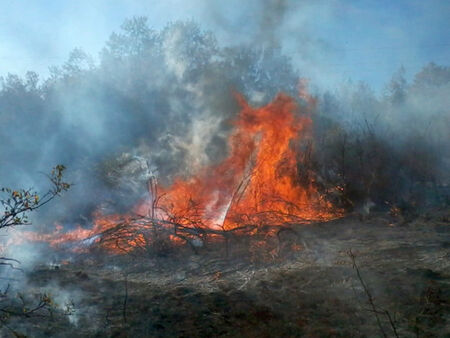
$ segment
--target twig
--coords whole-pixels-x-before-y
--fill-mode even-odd
[[[123,318],[125,325],[127,322],[127,310],[128,292],[128,276],[129,275],[125,274],[125,295],[123,305]]]
[[[241,273],[241,276],[243,276],[245,281],[239,288],[238,286],[238,290],[241,290],[248,284],[255,274],[255,271],[251,271],[253,272],[249,275],[251,276],[245,276],[245,274],[243,273]]]
[[[378,310],[376,305],[375,305],[373,297],[367,285],[364,281],[361,274],[358,266],[356,263],[356,257],[353,252],[349,249],[348,254],[351,259],[353,264],[353,268],[356,270],[358,278],[368,298],[369,303],[372,308],[371,312],[372,312],[376,315],[378,325],[384,337],[387,337],[382,327],[381,322],[378,316],[379,314],[384,315],[387,317],[395,337],[399,337],[394,321],[388,310],[382,309]]]
[[[13,265],[15,264],[11,263],[9,262],[14,262],[20,264],[21,264],[21,262],[15,259],[11,258],[4,257],[0,257],[0,265],[5,265],[10,267],[14,270],[23,271],[22,269],[15,266]]]
[[[360,283],[361,284],[368,299],[368,303],[369,303],[376,318],[377,324],[383,336],[383,337],[387,338],[388,337],[381,323],[381,321],[379,317],[380,312],[377,309],[372,295],[368,287],[362,277],[358,266],[356,263],[356,258],[354,254],[351,249],[348,251],[348,255],[352,261],[353,267],[355,270]],[[395,329],[393,334],[395,334],[397,338],[398,336]]]
[[[389,320],[390,325],[393,330],[395,337],[399,337],[395,324],[389,312],[390,311],[385,310],[384,313]]]

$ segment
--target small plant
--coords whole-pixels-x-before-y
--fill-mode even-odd
[[[40,195],[32,189],[21,189],[15,190],[8,188],[0,188],[1,197],[0,204],[3,210],[0,209],[0,229],[22,225],[29,224],[28,214],[33,211],[40,208],[51,201],[65,191],[70,190],[71,184],[63,181],[63,174],[66,168],[62,165],[56,165],[48,176],[51,186],[46,193]],[[10,285],[8,284],[5,289],[0,291],[0,327],[6,327],[16,337],[23,336],[9,326],[10,319],[19,317],[28,318],[48,314],[51,318],[55,313],[60,314],[69,315],[73,313],[73,303],[66,304],[64,309],[60,309],[54,302],[51,296],[45,293],[34,295],[27,295],[19,292],[16,296],[10,294]],[[12,258],[0,257],[0,265],[16,270],[22,270],[17,266],[20,262]]]
[[[23,189],[15,190],[8,188],[1,188],[0,192],[7,196],[0,199],[0,205],[2,206],[3,210],[0,217],[0,229],[8,227],[29,224],[28,213],[41,207],[48,203],[63,192],[68,190],[71,186],[71,184],[64,181],[63,178],[63,174],[66,169],[64,165],[57,165],[52,169],[51,173],[48,177],[52,185],[52,186],[45,194],[41,195],[31,189]]]

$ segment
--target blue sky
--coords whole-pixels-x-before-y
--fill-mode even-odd
[[[331,88],[348,79],[368,82],[375,90],[380,91],[396,69],[403,65],[409,78],[430,60],[446,66],[450,64],[450,0],[398,0],[394,1],[378,0],[315,0],[305,1],[283,0],[231,0],[225,1],[203,0],[166,0],[162,1],[112,0],[0,0],[0,75],[15,73],[22,75],[28,70],[34,70],[46,77],[49,66],[63,63],[73,48],[80,47],[95,57],[111,33],[118,30],[124,20],[135,15],[147,16],[152,27],[156,29],[162,28],[168,21],[193,19],[214,32],[222,44],[251,44],[256,46],[269,36],[276,40],[304,76],[309,77],[316,85]],[[285,12],[274,20],[268,28],[262,18],[272,15],[273,4],[285,2]]]

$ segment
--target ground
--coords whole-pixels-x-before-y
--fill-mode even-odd
[[[31,288],[37,290],[53,285],[55,292],[67,293],[74,302],[75,314],[55,319],[49,316],[12,320],[9,326],[30,337],[76,337],[205,337],[209,336],[266,337],[444,337],[450,337],[450,262],[449,257],[450,239],[449,210],[431,211],[408,221],[395,219],[382,212],[363,220],[356,216],[349,216],[331,222],[292,226],[292,231],[286,231],[275,237],[258,237],[237,239],[230,244],[227,257],[223,243],[210,243],[195,253],[189,247],[137,256],[126,255],[80,254],[66,264],[37,266],[27,274]],[[349,253],[351,249],[360,273],[360,279]],[[11,330],[2,329],[5,336],[14,336]]]

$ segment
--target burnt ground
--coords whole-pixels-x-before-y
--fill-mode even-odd
[[[59,266],[40,265],[28,273],[29,289],[38,290],[52,285],[54,293],[62,293],[74,301],[74,313],[69,316],[46,316],[11,319],[8,329],[1,331],[5,337],[20,333],[32,337],[104,337],[196,337],[219,336],[258,337],[396,337],[450,337],[450,238],[449,209],[433,211],[407,222],[394,220],[385,214],[377,214],[366,220],[351,216],[327,223],[293,226],[293,231],[285,231],[278,237],[264,237],[241,238],[230,243],[228,258],[223,243],[209,243],[195,254],[189,247],[163,250],[146,254],[116,256],[101,254],[80,255],[67,264]],[[349,249],[353,252],[361,276],[359,280],[351,258],[348,254]],[[370,295],[365,291],[362,282],[366,285]]]

